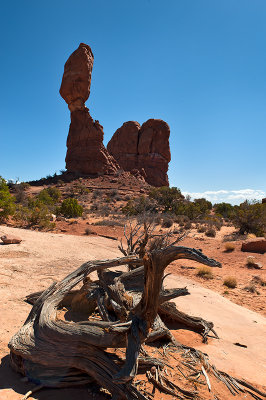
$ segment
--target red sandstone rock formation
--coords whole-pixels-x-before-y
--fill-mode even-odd
[[[71,122],[67,142],[66,169],[70,172],[75,172],[85,174],[106,174],[115,172],[119,167],[117,163],[103,145],[103,128],[97,121],[93,121],[88,109],[85,107],[85,103],[89,96],[90,92],[91,76],[93,65],[93,53],[88,45],[81,43],[78,48],[71,55],[65,64],[60,93],[63,98],[67,103],[71,113]]]
[[[259,238],[249,239],[242,243],[241,250],[241,251],[246,252],[251,252],[260,253],[264,254],[266,251],[266,239],[263,237],[257,237]]]
[[[146,181],[153,186],[169,186],[167,173],[168,169],[168,164],[171,158],[169,143],[170,128],[167,123],[162,120],[156,119],[150,119],[141,126],[138,122],[132,121],[126,122],[117,130],[108,144],[107,148],[109,152],[117,161],[124,170],[129,171],[139,170],[141,174],[145,176]]]
[[[65,64],[64,68],[64,72],[60,89],[60,94],[68,105],[71,112],[80,109],[84,109],[86,100],[87,100],[90,94],[91,75],[93,67],[94,58],[91,49],[87,44],[81,43],[78,48],[70,56]]]

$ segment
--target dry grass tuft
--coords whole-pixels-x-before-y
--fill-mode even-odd
[[[230,242],[225,242],[225,246],[223,247],[225,247],[225,251],[227,252],[231,252],[235,250],[235,246],[236,247],[234,243]]]
[[[224,287],[225,286],[232,289],[236,288],[237,284],[236,278],[232,277],[226,277],[223,283]]]
[[[198,268],[196,275],[202,278],[207,279],[213,279],[214,277],[213,273],[210,267],[206,266],[201,266],[203,267]]]

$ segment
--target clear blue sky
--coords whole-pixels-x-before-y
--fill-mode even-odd
[[[59,94],[59,90],[65,61],[81,42],[91,45],[94,55],[94,67],[92,77],[91,94],[87,104],[94,119],[98,119],[105,129],[104,144],[108,142],[115,130],[128,120],[136,120],[142,123],[150,118],[163,118],[171,127],[170,139],[172,158],[169,169],[170,185],[179,187],[183,192],[198,193],[225,191],[224,197],[235,196],[249,188],[251,197],[261,197],[266,191],[266,22],[266,0],[74,0],[48,0],[44,2],[29,0],[2,1],[0,12],[1,52],[0,74],[1,80],[0,113],[0,174],[7,179],[21,178],[20,180],[36,179],[63,169],[70,116],[67,106]]]

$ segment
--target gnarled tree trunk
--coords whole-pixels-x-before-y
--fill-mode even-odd
[[[178,289],[164,290],[162,283],[165,269],[172,261],[183,258],[190,259],[214,267],[220,267],[219,263],[203,255],[200,251],[181,246],[170,245],[162,249],[145,252],[144,257],[140,258],[133,254],[111,260],[89,261],[58,283],[54,283],[38,297],[36,294],[28,297],[34,304],[28,317],[21,329],[11,339],[9,345],[12,366],[21,373],[46,386],[62,386],[87,383],[94,380],[118,398],[125,399],[146,399],[144,395],[139,392],[132,382],[138,368],[138,359],[142,344],[162,337],[173,338],[162,320],[165,316],[188,323],[205,336],[214,327],[211,323],[182,314],[168,301],[178,296],[189,294],[186,288]],[[60,311],[65,304],[72,312],[83,311],[83,317],[76,322],[60,317]],[[126,359],[124,363],[117,355],[106,349],[126,347]],[[133,270],[125,273],[109,271],[109,268],[129,264]],[[96,270],[100,279],[94,283],[89,280],[89,274]],[[96,306],[101,319],[93,319],[91,315]],[[84,284],[80,290],[71,290],[83,280]],[[150,368],[150,362],[143,357],[141,362],[142,366],[146,363]]]

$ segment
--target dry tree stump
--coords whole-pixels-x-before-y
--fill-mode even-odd
[[[90,261],[85,263],[58,283],[54,283],[44,292],[30,295],[27,300],[34,304],[22,328],[12,337],[9,343],[11,365],[16,370],[38,384],[48,387],[61,387],[96,382],[106,389],[117,399],[148,399],[132,383],[137,372],[139,359],[141,367],[146,365],[147,369],[156,364],[155,360],[139,356],[143,343],[164,338],[175,341],[163,320],[169,318],[186,324],[201,333],[205,341],[209,331],[213,329],[213,324],[200,318],[192,317],[178,311],[170,299],[189,294],[186,288],[166,290],[163,286],[164,271],[171,262],[178,259],[189,259],[213,267],[221,267],[220,263],[204,255],[198,250],[172,244],[164,246],[150,246],[149,250],[145,249],[148,242],[146,235],[137,239],[141,255],[128,247],[124,257],[108,260]],[[79,310],[88,315],[83,320],[60,318],[60,311],[63,307],[70,306],[75,312]],[[126,358],[124,362],[113,352],[107,349],[126,348]],[[108,268],[129,265],[129,272],[112,271]],[[88,277],[93,271],[97,271],[99,280],[92,282]],[[101,318],[94,318],[90,315],[96,308]],[[78,290],[73,290],[82,280],[84,285]],[[141,242],[144,237],[145,243]]]

